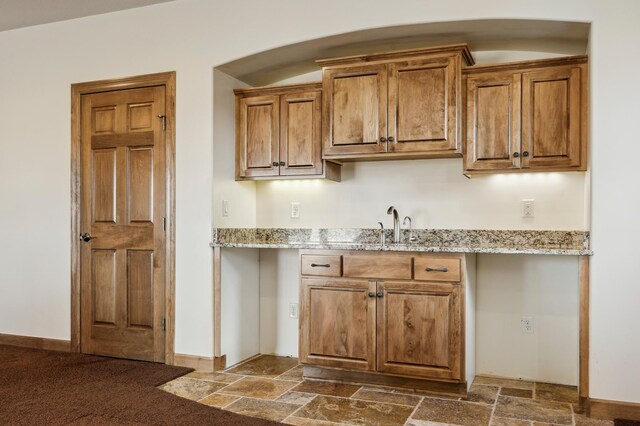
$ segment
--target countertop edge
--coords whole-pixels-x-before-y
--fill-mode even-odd
[[[382,247],[379,245],[357,244],[343,244],[337,243],[333,244],[319,243],[211,243],[209,247],[230,248],[285,249],[307,249],[330,250],[376,251],[403,252],[459,253],[515,254],[554,255],[577,256],[592,256],[594,251],[585,249],[584,250],[551,248],[524,248],[524,249],[500,247],[440,247],[410,246],[404,245],[400,246],[388,245]]]

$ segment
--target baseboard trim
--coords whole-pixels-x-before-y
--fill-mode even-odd
[[[174,353],[174,365],[183,367],[192,368],[196,370],[210,372],[214,372],[214,358],[210,357],[206,357],[191,355]]]
[[[71,344],[70,340],[52,339],[48,338],[28,336],[5,334],[0,334],[0,344],[16,346],[36,349],[40,349],[64,352],[70,352],[71,348]]]
[[[226,354],[218,357],[214,357],[214,371],[218,371],[223,370],[226,368]]]
[[[633,420],[640,421],[640,403],[635,403],[607,400],[589,398],[589,409],[590,417],[610,420],[619,419]]]

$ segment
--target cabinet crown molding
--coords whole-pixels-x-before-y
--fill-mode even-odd
[[[234,95],[245,97],[246,96],[278,94],[284,94],[294,92],[321,90],[322,88],[322,81],[305,83],[281,85],[267,86],[238,89],[234,89]]]
[[[342,66],[355,65],[383,61],[405,60],[426,55],[432,55],[441,53],[445,54],[450,53],[461,53],[463,59],[467,66],[471,66],[475,64],[473,57],[466,44],[456,44],[451,45],[405,50],[383,53],[368,54],[316,60],[316,63],[322,67]]]
[[[567,65],[573,65],[588,64],[588,55],[579,55],[577,56],[572,56],[553,58],[534,60],[520,61],[503,63],[479,65],[463,67],[462,72],[463,75],[468,75],[478,73],[501,71],[514,71],[521,70],[538,69],[546,67],[551,67]]]

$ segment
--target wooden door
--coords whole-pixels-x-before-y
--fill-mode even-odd
[[[440,152],[444,154],[459,151],[458,125],[461,94],[459,77],[460,57],[444,57],[393,63],[389,64],[389,126],[388,135],[390,152]]]
[[[580,167],[582,153],[580,149],[586,149],[586,144],[581,141],[586,138],[581,129],[586,113],[583,109],[587,99],[582,99],[581,74],[585,68],[581,66],[565,66],[527,72],[522,75],[522,164],[524,168],[549,169],[560,167]]]
[[[81,232],[87,234],[81,245],[81,352],[160,362],[164,362],[164,335],[163,326],[165,279],[165,236],[164,225],[166,184],[165,179],[165,133],[161,116],[165,116],[165,87],[160,86],[83,95],[81,101]]]
[[[360,370],[375,370],[375,283],[363,280],[328,279],[315,278],[301,278],[300,319],[300,361],[304,364]]]
[[[236,169],[239,177],[278,176],[280,167],[279,150],[279,96],[260,96],[240,98],[237,101],[236,121],[237,125],[236,132],[238,140],[236,145],[237,149],[236,156],[237,160]]]
[[[520,132],[521,118],[520,114],[521,100],[521,73],[498,72],[468,76],[466,84],[466,137],[464,155],[465,170],[504,170],[520,168]]]
[[[403,282],[378,282],[377,292],[383,296],[378,298],[377,313],[377,371],[386,373],[436,379],[463,381],[461,370],[461,344],[462,322],[459,284],[446,284]]]
[[[386,152],[387,148],[386,138],[387,134],[387,69],[385,64],[355,67],[328,69],[323,70],[323,125],[324,155],[347,155],[365,154]]]
[[[322,174],[321,108],[321,91],[284,94],[280,96],[281,107],[280,144],[280,175],[285,176],[307,175]]]

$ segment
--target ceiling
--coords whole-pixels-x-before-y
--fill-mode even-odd
[[[461,43],[467,43],[471,51],[498,51],[502,50],[543,52],[567,55],[586,54],[590,28],[590,23],[540,20],[506,19],[476,20],[417,24],[375,28],[310,40],[273,49],[235,60],[218,66],[218,69],[253,86],[268,85],[298,75],[315,71],[320,69],[314,60],[319,59],[425,47]]]
[[[0,31],[4,31],[19,28],[67,20],[145,6],[167,2],[173,0],[0,0]]]

